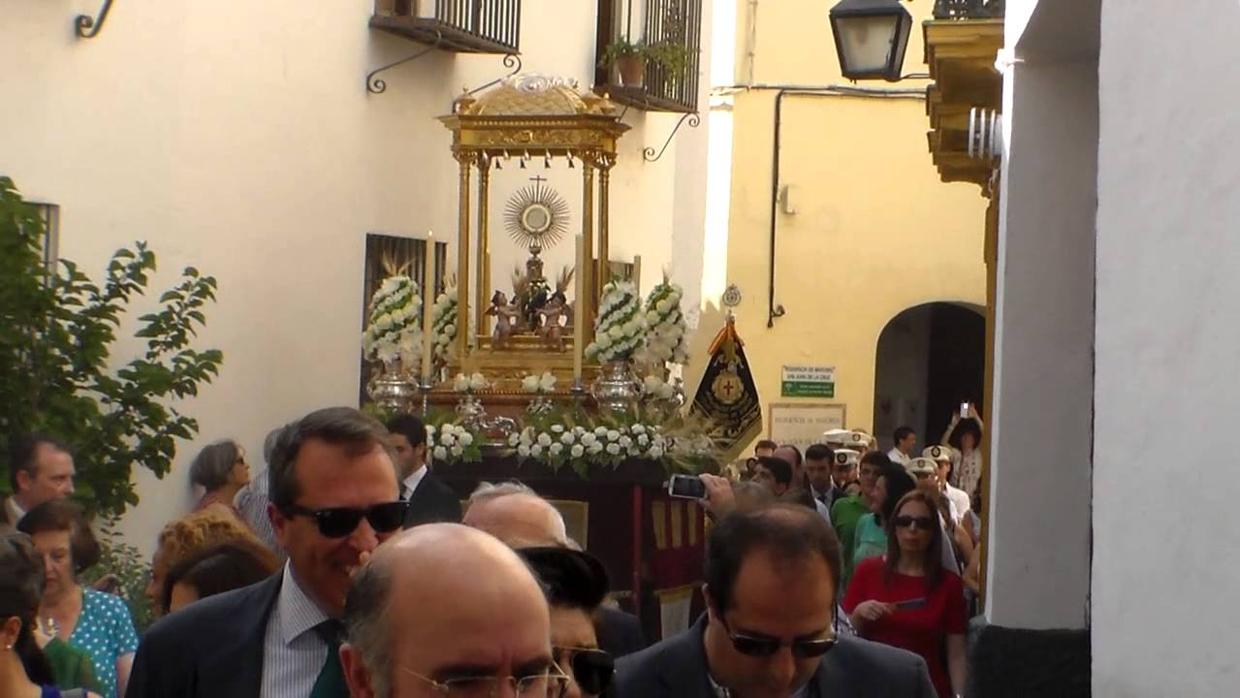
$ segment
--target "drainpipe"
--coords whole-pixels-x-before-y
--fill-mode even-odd
[[[782,102],[788,90],[779,89],[776,93],[774,106],[773,129],[772,170],[772,187],[770,207],[768,315],[767,329],[773,328],[775,319],[787,313],[782,305],[776,306],[775,302],[776,286],[776,239],[778,216],[778,205],[780,177],[781,126]]]

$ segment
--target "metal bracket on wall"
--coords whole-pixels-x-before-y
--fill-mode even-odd
[[[427,47],[407,57],[380,67],[367,74],[366,81],[367,91],[372,94],[383,94],[387,88],[385,81],[376,77],[379,73],[420,58],[438,48],[442,41],[442,33],[437,31],[435,41]]]
[[[82,13],[75,18],[75,33],[80,38],[93,38],[98,34],[107,18],[109,12],[114,0],[104,0],[103,4],[100,10],[97,19]]]
[[[659,160],[663,155],[681,126],[687,119],[691,128],[697,128],[700,124],[700,115],[697,113],[685,113],[681,117],[663,145],[657,152],[653,147],[648,147],[643,149],[643,160],[646,162],[654,162]]]
[[[518,54],[505,54],[502,63],[505,67],[511,69],[507,73],[482,85],[466,91],[462,96],[466,96],[475,94],[483,90],[498,84],[504,80],[517,74],[522,69],[522,60]]]

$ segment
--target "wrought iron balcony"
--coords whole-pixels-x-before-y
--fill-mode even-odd
[[[449,51],[476,53],[514,54],[519,52],[521,0],[376,0],[375,12],[369,26]]]
[[[936,0],[933,13],[935,20],[1001,19],[1005,16],[1005,0]]]
[[[598,66],[595,78],[595,92],[608,94],[612,101],[644,110],[689,113],[697,112],[702,24],[702,0],[599,0],[597,43]],[[624,84],[616,67],[606,63],[607,47],[622,41],[643,46],[645,64],[640,84]]]

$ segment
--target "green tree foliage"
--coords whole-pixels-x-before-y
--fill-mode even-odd
[[[136,337],[145,340],[145,352],[123,364],[109,359],[121,322],[134,297],[145,294],[149,274],[156,270],[156,257],[142,241],[114,252],[101,283],[94,282],[71,261],[61,259],[57,269],[46,269],[42,257],[43,225],[36,208],[24,202],[10,179],[0,177],[0,446],[5,454],[11,436],[34,430],[47,431],[71,445],[77,473],[77,497],[93,512],[116,516],[139,501],[130,480],[135,463],[162,477],[170,470],[178,439],[193,439],[198,422],[169,405],[174,400],[192,397],[217,375],[223,354],[216,349],[198,351],[189,345],[205,321],[204,306],[215,298],[216,280],[189,266],[175,285],[160,296],[156,311],[138,317]],[[0,486],[8,488],[7,461]]]

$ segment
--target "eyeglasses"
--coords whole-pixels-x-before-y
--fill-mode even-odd
[[[737,652],[752,657],[770,657],[786,645],[790,647],[793,654],[799,658],[810,658],[822,656],[834,647],[838,639],[833,631],[828,637],[813,639],[795,639],[787,644],[779,638],[733,633],[726,620],[720,613],[719,617],[724,629]]]
[[[327,538],[340,538],[350,535],[365,517],[376,533],[389,533],[397,530],[402,526],[408,506],[408,502],[396,501],[378,504],[367,508],[356,508],[340,507],[317,509],[312,509],[296,505],[281,507],[284,513],[295,516],[300,515],[314,519],[320,533]]]
[[[440,682],[403,667],[398,667],[403,672],[427,684],[438,694],[447,698],[495,698],[500,695],[500,686],[508,686],[514,688],[516,698],[560,698],[569,678],[556,667],[550,668],[541,673],[519,678],[513,676],[501,677],[465,677],[448,679]]]
[[[893,522],[896,528],[917,528],[921,530],[930,531],[934,523],[933,517],[917,517],[902,515],[893,518]]]
[[[557,663],[562,666],[566,664],[571,666],[573,679],[586,694],[600,695],[609,687],[614,676],[614,659],[608,652],[593,648],[554,647]]]

